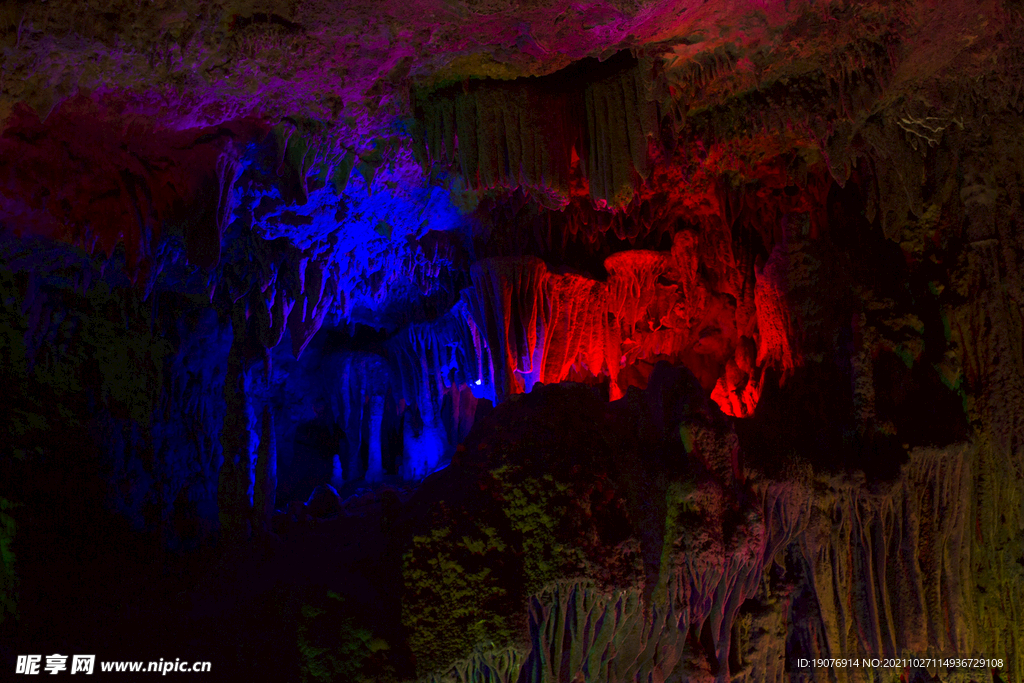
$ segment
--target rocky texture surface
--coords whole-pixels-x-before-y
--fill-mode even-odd
[[[88,630],[184,644],[230,666],[259,667],[271,651],[281,679],[334,680],[874,680],[872,670],[797,671],[795,659],[960,652],[1004,658],[1002,672],[906,671],[907,680],[1021,680],[1024,322],[1021,317],[1024,20],[1017,2],[527,2],[7,2],[0,5],[0,347],[5,443],[0,464],[0,614],[13,651],[102,648]],[[56,591],[47,584],[54,566],[76,570]]]

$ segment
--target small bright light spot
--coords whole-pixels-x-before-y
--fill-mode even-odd
[[[481,385],[482,381],[482,380],[479,379],[475,381],[475,385]]]

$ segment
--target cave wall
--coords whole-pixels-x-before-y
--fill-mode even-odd
[[[0,14],[5,66],[0,81],[0,275],[5,438],[0,495],[3,627],[13,648],[44,643],[47,621],[59,621],[62,643],[87,643],[72,617],[126,632],[182,595],[216,606],[174,611],[173,638],[244,663],[276,651],[282,677],[453,680],[877,680],[872,669],[797,670],[796,658],[940,653],[984,654],[1006,660],[1000,672],[938,671],[939,680],[1021,680],[1022,418],[1024,363],[1021,310],[1022,22],[1016,3],[556,3],[444,3],[338,9],[321,2],[127,9],[116,2],[88,19],[68,3],[5,3]],[[238,625],[254,618],[278,638],[248,639]],[[76,575],[57,592],[46,587],[53,566]],[[267,569],[291,550],[303,569]],[[306,546],[311,528],[334,564]],[[264,612],[240,606],[250,590]]]

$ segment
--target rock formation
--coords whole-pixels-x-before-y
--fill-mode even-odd
[[[112,660],[177,657],[210,661],[215,675],[301,680],[446,681],[1020,681],[1024,676],[1024,289],[1024,10],[1017,1],[540,0],[160,2],[4,2],[0,7],[0,516],[0,667],[28,653],[95,652]]]

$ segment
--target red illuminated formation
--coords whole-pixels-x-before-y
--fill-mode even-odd
[[[645,371],[637,365],[646,360],[648,373],[652,362],[662,358],[677,362],[687,360],[706,375],[708,367],[723,363],[735,346],[734,308],[710,292],[692,271],[692,252],[683,247],[670,252],[624,251],[605,260],[609,277],[604,283],[577,274],[553,274],[539,259],[489,259],[474,266],[473,277],[489,346],[503,362],[498,375],[511,394],[529,390],[535,382],[555,383],[568,379],[608,377],[611,398],[620,398],[625,387],[645,385]],[[693,237],[681,232],[675,242],[680,246]]]
[[[651,368],[659,360],[687,364],[726,414],[746,418],[754,413],[767,367],[776,370],[782,382],[800,363],[797,334],[787,300],[789,231],[794,240],[810,240],[824,228],[825,169],[818,164],[805,173],[809,187],[793,192],[777,139],[762,137],[716,148],[702,159],[657,165],[628,210],[611,214],[588,208],[587,179],[574,173],[573,198],[560,216],[561,238],[595,245],[611,227],[620,238],[631,240],[666,233],[672,236],[669,252],[629,250],[606,257],[607,280],[599,281],[575,273],[557,273],[536,258],[503,258],[480,261],[473,268],[473,281],[480,304],[474,315],[499,363],[495,382],[499,394],[528,391],[535,382],[608,380],[610,397],[619,399],[628,386],[644,387]],[[722,175],[734,173],[745,179],[739,189],[727,187]],[[737,246],[736,235],[753,235],[746,249]],[[762,243],[769,259],[751,252]],[[810,237],[797,234],[799,226],[810,226]]]

